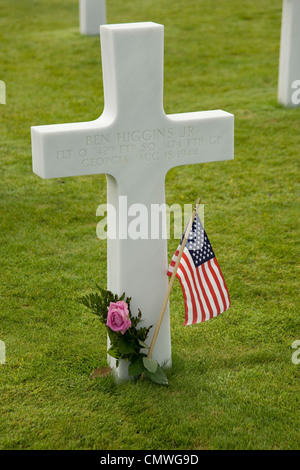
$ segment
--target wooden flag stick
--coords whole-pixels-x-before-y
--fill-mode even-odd
[[[192,227],[193,222],[198,209],[198,206],[200,202],[200,198],[198,198],[195,205],[194,204],[193,212],[186,230],[181,246],[174,268],[171,277],[166,295],[164,301],[160,314],[156,327],[152,340],[148,353],[147,357],[150,358],[152,354],[153,350],[159,331],[161,324],[165,311],[169,298],[171,290],[173,286],[176,274],[180,261],[183,252]]]

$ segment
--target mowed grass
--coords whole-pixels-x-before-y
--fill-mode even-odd
[[[292,343],[300,338],[299,305],[297,276],[298,208],[298,167],[300,140],[300,109],[286,109],[277,103],[278,64],[282,0],[217,0],[173,0],[107,0],[108,23],[154,21],[165,25],[164,107],[168,114],[221,108],[235,115],[235,159],[231,161],[180,167],[169,172],[166,181],[167,204],[192,204],[199,195],[205,203],[205,226],[230,290],[232,307],[217,319],[191,327],[183,327],[184,307],[181,289],[177,281],[171,296],[172,369],[167,371],[169,387],[162,387],[148,382],[116,384],[112,377],[90,379],[92,369],[106,364],[106,334],[99,322],[75,300],[90,290],[96,282],[106,286],[106,242],[96,238],[97,206],[106,201],[106,181],[104,176],[42,180],[32,173],[30,125],[83,121],[97,118],[104,108],[99,38],[79,35],[78,0],[0,0],[0,77],[7,85],[7,105],[0,105],[0,212],[1,218],[0,339],[6,343],[7,361],[0,368],[0,449],[300,449],[299,388],[300,365],[292,363]],[[170,259],[178,243],[173,238],[168,245]]]

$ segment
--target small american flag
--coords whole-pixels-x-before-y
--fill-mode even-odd
[[[189,325],[206,321],[222,313],[229,308],[231,304],[227,287],[223,276],[211,245],[208,239],[198,215],[196,213],[190,233],[183,251],[176,275],[180,282],[183,292],[185,304],[185,321],[184,325]],[[171,261],[167,274],[171,277],[178,256],[183,237]]]

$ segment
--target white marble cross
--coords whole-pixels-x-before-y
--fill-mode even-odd
[[[6,89],[5,84],[4,82],[0,80],[0,104],[5,104],[6,102]]]
[[[51,178],[95,174],[107,174],[107,201],[116,208],[118,224],[117,233],[127,233],[127,220],[119,210],[120,196],[127,196],[128,207],[136,203],[144,204],[150,213],[151,204],[165,204],[165,178],[168,171],[177,166],[232,159],[234,142],[234,116],[221,110],[166,115],[163,108],[163,25],[150,23],[139,23],[108,25],[100,27],[105,103],[103,114],[96,120],[89,122],[32,127],[33,171],[43,178]],[[167,289],[167,241],[163,239],[132,239],[124,236],[114,240],[108,239],[108,289],[118,294],[124,293],[132,298],[133,313],[141,309],[145,326],[154,325],[153,334]],[[160,363],[171,364],[170,322],[168,307],[153,352],[153,357]],[[200,171],[200,167],[195,166],[195,171]],[[194,188],[197,194],[200,188]],[[151,334],[148,341],[150,345]]]
[[[288,107],[300,106],[300,0],[283,0],[283,7],[282,16],[281,37],[280,56],[279,71],[278,96],[278,101]]]
[[[84,35],[99,35],[99,25],[103,25],[106,24],[106,0],[79,0],[79,15],[80,33]]]
[[[4,342],[0,340],[0,364],[5,364],[6,355],[6,351],[5,344]]]

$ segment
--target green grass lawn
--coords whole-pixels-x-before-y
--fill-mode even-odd
[[[0,449],[300,449],[299,390],[300,366],[292,363],[292,342],[300,338],[299,307],[297,285],[298,198],[297,163],[300,146],[300,109],[285,109],[277,103],[278,65],[282,0],[173,0],[107,0],[108,23],[154,21],[165,25],[164,107],[168,114],[221,108],[235,115],[235,160],[175,168],[167,174],[166,203],[192,204],[200,194],[205,203],[205,227],[220,264],[231,295],[232,307],[217,319],[190,327],[183,327],[184,307],[181,289],[177,280],[171,296],[172,369],[167,371],[169,386],[162,387],[147,381],[117,385],[111,376],[101,379],[90,379],[91,370],[106,364],[106,335],[102,324],[75,300],[91,290],[95,282],[106,286],[106,242],[98,239],[96,233],[98,205],[107,201],[105,176],[42,180],[32,173],[30,125],[85,121],[97,118],[104,108],[99,38],[79,35],[78,0],[0,0],[0,80],[6,81],[7,105],[0,105],[0,244],[0,339],[6,343],[7,363],[0,366]],[[168,246],[170,259],[179,241],[170,240]]]

